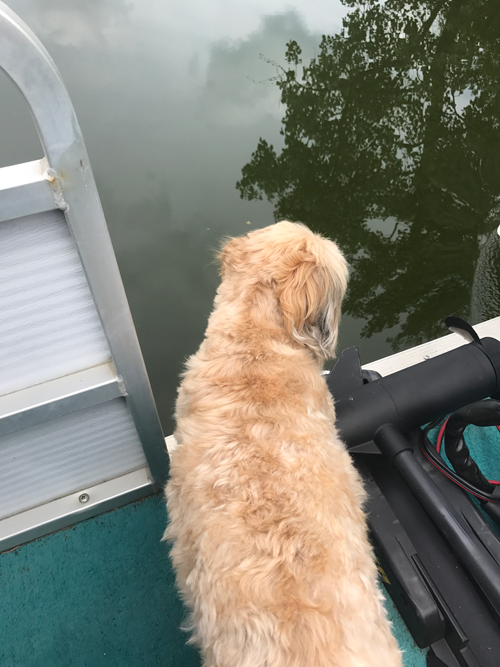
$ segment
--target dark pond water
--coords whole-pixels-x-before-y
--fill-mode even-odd
[[[299,4],[278,0],[250,0],[241,4],[224,0],[166,3],[162,0],[91,0],[10,0],[9,5],[28,23],[44,43],[60,69],[79,116],[165,432],[170,434],[177,378],[184,359],[199,346],[218,280],[212,254],[223,234],[236,235],[283,218],[299,220],[335,239],[346,253],[353,268],[341,331],[341,347],[358,343],[364,363],[446,333],[441,322],[451,313],[478,322],[500,314],[499,282],[500,164],[500,14],[497,0],[388,0],[384,3],[320,0]],[[27,110],[9,82],[0,76],[0,166],[40,158],[40,147]]]

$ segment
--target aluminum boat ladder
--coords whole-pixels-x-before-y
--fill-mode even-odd
[[[44,151],[42,159],[0,169],[0,551],[154,492],[164,484],[169,470],[165,442],[81,131],[71,101],[54,62],[36,36],[4,3],[0,2],[0,66],[21,92],[30,109]]]

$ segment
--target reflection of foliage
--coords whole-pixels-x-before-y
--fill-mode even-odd
[[[277,81],[286,110],[283,122],[284,149],[279,154],[262,138],[237,185],[244,199],[267,198],[275,204],[275,217],[302,220],[315,229],[335,238],[346,252],[354,269],[345,312],[368,320],[363,333],[368,336],[400,322],[401,331],[393,342],[396,347],[413,344],[440,333],[444,316],[453,313],[468,316],[471,287],[480,236],[489,230],[486,220],[500,191],[500,16],[497,0],[342,0],[352,8],[339,35],[323,36],[317,57],[302,67],[299,44],[289,41],[286,56],[288,65]],[[378,220],[385,231],[376,230]]]

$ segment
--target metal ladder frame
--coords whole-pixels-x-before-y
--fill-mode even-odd
[[[167,480],[169,461],[165,442],[149,382],[81,131],[71,101],[57,68],[45,48],[33,33],[4,3],[0,1],[0,67],[16,85],[29,105],[45,155],[41,160],[0,169],[0,222],[55,209],[62,211],[75,242],[111,352],[113,363],[105,364],[0,397],[0,436],[120,396],[125,396],[144,451],[148,467],[85,490],[88,501],[82,506],[81,491],[0,521],[0,551],[158,490]]]

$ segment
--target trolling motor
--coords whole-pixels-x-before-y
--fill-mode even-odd
[[[500,542],[477,508],[472,505],[459,486],[477,497],[488,514],[500,523],[500,486],[486,478],[470,455],[463,434],[466,425],[490,426],[500,424],[500,402],[495,397],[500,394],[500,341],[493,338],[480,338],[470,325],[459,318],[449,317],[446,321],[447,327],[466,338],[468,344],[385,377],[361,369],[357,348],[349,348],[343,352],[327,378],[327,384],[335,399],[337,426],[349,451],[354,454],[370,495],[369,521],[374,541],[386,555],[385,563],[391,574],[387,579],[397,579],[396,604],[419,646],[433,646],[443,665],[497,665],[500,645]],[[437,528],[448,547],[475,583],[480,597],[478,603],[471,592],[470,608],[484,600],[495,619],[488,633],[496,647],[495,655],[485,652],[483,662],[470,655],[474,641],[455,629],[466,623],[461,616],[458,622],[443,597],[442,582],[433,580],[424,569],[421,556],[399,524],[398,513],[402,516],[413,501],[412,495],[432,522],[427,526],[425,517],[418,520],[429,535]],[[439,432],[453,470],[448,467],[440,455],[441,439],[436,450],[427,438],[428,430],[451,414]],[[447,661],[443,645],[452,625],[457,632],[450,645],[455,646],[459,662]],[[415,542],[422,538],[411,524],[418,511],[414,508],[408,515],[407,531],[413,531]],[[437,543],[435,537],[429,537],[427,552]],[[477,641],[478,648],[485,643],[483,638]],[[416,440],[407,434],[420,434]],[[483,630],[477,626],[477,637]],[[432,475],[428,462],[434,466]]]
[[[349,348],[343,352],[327,378],[327,383],[335,399],[337,423],[348,449],[362,451],[361,446],[373,440],[378,429],[385,424],[391,424],[402,433],[433,421],[469,404],[497,394],[500,389],[500,341],[493,338],[480,339],[470,325],[459,318],[451,317],[446,320],[447,325],[469,341],[469,345],[463,346],[387,376],[367,383],[363,381],[357,348]]]

